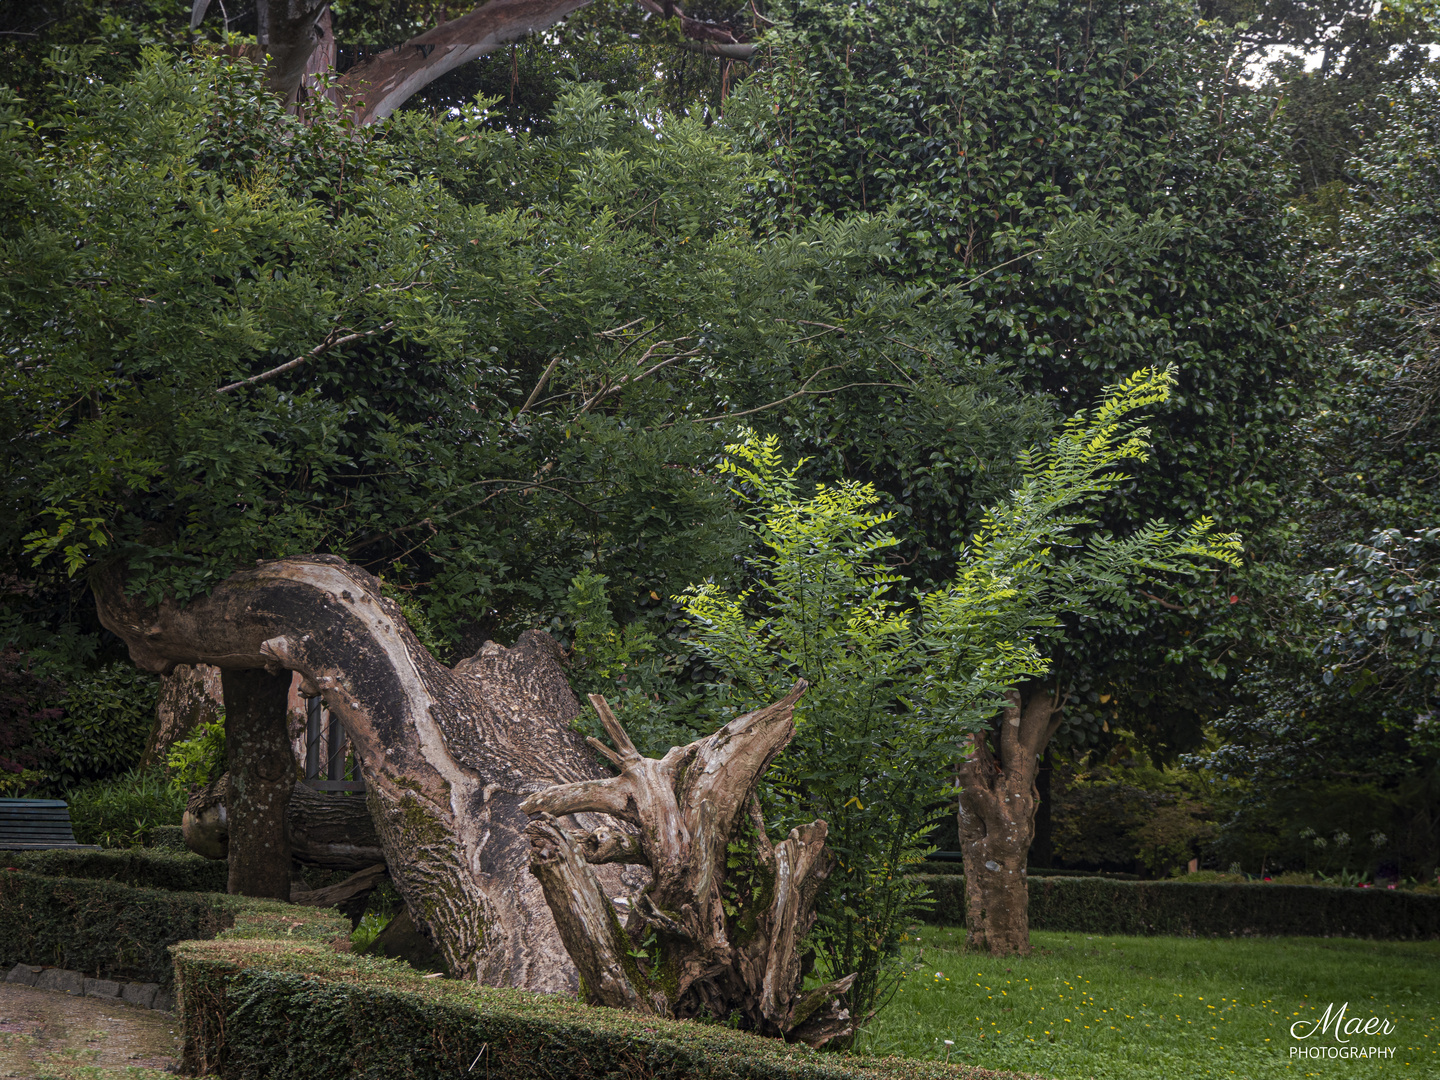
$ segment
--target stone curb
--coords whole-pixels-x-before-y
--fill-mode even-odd
[[[173,1011],[172,995],[162,992],[159,984],[90,978],[81,973],[59,968],[22,964],[16,964],[5,977],[5,982],[34,987],[39,989],[63,992],[75,996],[85,996],[122,1001],[134,1006],[168,1012]]]

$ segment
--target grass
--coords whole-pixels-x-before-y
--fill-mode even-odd
[[[961,951],[965,934],[957,928],[919,927],[904,952],[910,973],[892,1002],[862,1034],[857,1051],[951,1061],[1060,1078],[1147,1080],[1386,1077],[1404,1080],[1440,1075],[1440,942],[1376,942],[1346,939],[1228,939],[1148,938],[1033,932],[1033,956],[1000,960]],[[1316,1034],[1302,1041],[1290,1037],[1293,1022],[1320,1017],[1329,1003],[1349,1003],[1348,1017],[1379,1017],[1395,1025],[1391,1035],[1350,1036],[1349,1045],[1395,1047],[1393,1058],[1292,1059],[1291,1046],[1338,1045],[1333,1036]]]

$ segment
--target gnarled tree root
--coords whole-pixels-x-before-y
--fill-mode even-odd
[[[779,702],[733,720],[717,732],[655,760],[641,757],[601,696],[590,697],[619,752],[593,739],[590,743],[621,770],[616,777],[552,786],[525,799],[520,808],[533,818],[525,833],[532,846],[531,865],[590,1002],[658,1015],[736,1017],[749,1029],[817,1046],[854,1030],[843,999],[853,974],[804,994],[800,943],[815,921],[815,898],[833,863],[825,845],[827,824],[819,820],[795,829],[777,845],[768,840],[754,790],[762,773],[794,734],[793,707],[807,686],[802,680]],[[652,883],[620,904],[607,899],[591,866],[616,862],[649,866]],[[606,813],[638,829],[638,834],[604,827],[580,834],[563,825],[558,816],[584,812]]]

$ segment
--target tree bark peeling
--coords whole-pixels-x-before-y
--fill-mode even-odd
[[[266,562],[231,576],[208,596],[183,607],[167,599],[154,609],[125,594],[121,579],[100,573],[93,582],[101,622],[127,642],[137,665],[161,673],[180,663],[210,663],[224,670],[300,671],[305,693],[317,693],[348,733],[366,783],[368,805],[392,877],[414,920],[436,941],[452,974],[495,985],[553,992],[574,991],[577,979],[537,880],[526,872],[530,850],[520,803],[535,791],[605,775],[569,724],[579,711],[558,666],[558,647],[545,635],[530,631],[509,651],[491,643],[452,671],[434,660],[409,630],[397,605],[382,596],[377,579],[333,556],[304,556]],[[635,872],[609,865],[596,873],[613,895],[639,886]],[[577,829],[597,829],[603,822],[589,817],[569,823]],[[230,822],[232,853],[237,840],[233,813]]]

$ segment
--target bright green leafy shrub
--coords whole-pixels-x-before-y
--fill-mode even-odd
[[[189,738],[173,743],[165,761],[171,772],[171,785],[177,793],[187,794],[195,788],[202,787],[223,774],[226,767],[225,728],[223,719],[199,725]]]

